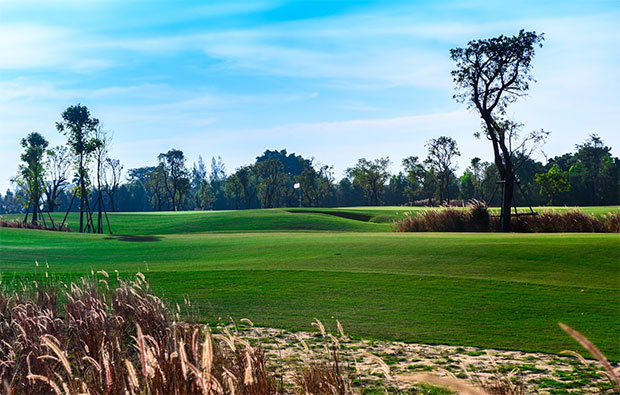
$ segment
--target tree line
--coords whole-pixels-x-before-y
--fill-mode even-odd
[[[501,201],[501,173],[495,164],[475,157],[459,177],[456,173],[456,160],[460,155],[457,142],[452,137],[442,136],[428,141],[426,159],[411,156],[402,160],[398,173],[390,173],[390,157],[371,159],[362,158],[345,171],[345,176],[339,181],[335,180],[332,167],[284,150],[266,150],[250,164],[238,168],[229,174],[221,157],[212,157],[209,170],[201,155],[189,168],[184,152],[174,148],[157,156],[152,166],[128,169],[123,180],[123,167],[119,160],[107,157],[112,137],[96,122],[84,122],[79,129],[74,125],[59,124],[59,130],[91,130],[84,134],[69,133],[67,145],[49,148],[46,139],[38,133],[31,133],[21,141],[24,151],[18,175],[12,179],[18,187],[0,196],[1,213],[22,213],[36,206],[35,210],[63,211],[72,206],[72,210],[85,213],[84,222],[100,233],[106,222],[102,219],[106,211],[162,211],[242,209],[288,207],[326,207],[368,205],[461,205],[472,199],[484,201],[491,205],[499,205]],[[550,158],[545,165],[522,152],[512,157],[519,191],[513,196],[516,205],[619,205],[619,190],[620,161],[597,135],[593,134],[572,152]],[[78,105],[63,114],[63,119],[79,106],[82,119],[88,119],[86,107]]]

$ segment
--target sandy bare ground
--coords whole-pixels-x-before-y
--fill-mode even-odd
[[[599,371],[603,370],[594,360],[582,360],[580,356],[571,355],[563,356],[549,354],[438,345],[413,344],[400,342],[352,339],[335,331],[333,335],[337,340],[322,336],[320,331],[312,332],[293,332],[279,329],[258,327],[250,328],[241,324],[238,329],[242,337],[261,343],[269,357],[273,369],[283,374],[285,382],[292,382],[294,367],[305,361],[324,359],[339,342],[340,359],[349,370],[354,381],[354,388],[365,388],[364,392],[417,393],[418,388],[411,377],[424,372],[446,377],[455,377],[478,385],[492,382],[496,377],[507,378],[517,384],[522,383],[525,393],[610,393],[607,379]],[[389,374],[385,374],[385,366],[382,372],[377,361],[368,357],[367,353],[380,357],[389,368]]]

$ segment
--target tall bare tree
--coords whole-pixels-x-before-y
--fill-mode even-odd
[[[506,122],[506,108],[529,90],[529,83],[534,80],[531,74],[532,62],[537,46],[542,47],[543,35],[522,30],[515,36],[509,37],[504,35],[494,38],[470,41],[465,48],[450,49],[451,59],[457,64],[452,74],[458,93],[454,96],[457,101],[467,103],[469,108],[475,108],[482,120],[486,137],[490,140],[493,148],[495,163],[502,179],[503,189],[501,208],[501,231],[510,231],[510,210],[514,192],[515,172],[513,161],[514,156],[510,146],[515,142],[510,139],[511,126]],[[540,136],[530,135],[532,141],[539,141]]]
[[[48,212],[54,212],[56,207],[60,205],[57,201],[62,190],[67,186],[70,175],[71,161],[71,155],[68,148],[65,146],[56,146],[47,151],[46,171],[45,192]]]
[[[99,142],[93,154],[95,161],[95,170],[97,189],[97,233],[103,233],[103,228],[102,213],[105,208],[102,194],[103,192],[103,185],[106,169],[109,150],[111,143],[111,135],[103,129],[103,127],[100,123],[95,130],[95,137]]]
[[[120,184],[122,177],[122,171],[124,167],[118,159],[107,158],[105,162],[104,181],[104,190],[110,202],[111,211],[114,212],[115,210],[115,203],[114,198]]]

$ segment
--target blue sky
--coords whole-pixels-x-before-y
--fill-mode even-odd
[[[80,101],[115,135],[111,156],[119,159],[129,168],[155,164],[156,155],[173,147],[185,151],[190,166],[201,154],[208,162],[212,156],[222,156],[229,172],[253,159],[266,149],[285,149],[333,166],[337,178],[359,158],[390,157],[397,172],[402,158],[410,155],[425,156],[425,141],[444,135],[455,137],[462,153],[458,172],[462,171],[474,155],[491,160],[491,145],[472,136],[480,128],[477,115],[452,99],[450,48],[465,45],[469,40],[516,33],[521,28],[545,33],[544,47],[537,52],[534,64],[535,83],[528,96],[510,107],[510,115],[525,125],[525,131],[543,129],[552,131],[543,153],[548,156],[568,152],[596,131],[618,156],[620,115],[620,1],[549,1],[545,2],[431,1],[302,2],[268,1],[236,2],[148,1],[0,1],[0,187],[3,192],[18,169],[21,137],[38,130],[55,145],[65,142],[54,126],[64,108]]]

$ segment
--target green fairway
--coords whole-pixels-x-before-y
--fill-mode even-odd
[[[386,232],[391,231],[393,222],[403,218],[406,212],[414,214],[430,208],[424,207],[382,206],[380,207],[311,208],[267,209],[231,211],[206,211],[115,213],[108,214],[113,233],[131,235],[149,235],[178,234],[202,232],[261,232],[284,231],[317,231]],[[586,213],[599,216],[612,212],[620,212],[620,206],[603,206],[601,207],[539,207],[533,208],[539,212],[551,210],[561,211],[577,209]],[[66,223],[74,230],[79,229],[79,213],[71,212]],[[61,223],[65,215],[64,213],[52,213],[52,219],[57,226]],[[3,215],[1,219],[16,220],[23,220],[23,215]],[[522,207],[519,211],[530,211]],[[498,211],[492,207],[491,212]],[[49,217],[45,220],[50,224]]]
[[[34,261],[49,263],[50,271],[62,277],[104,269],[124,273],[147,272],[157,292],[172,300],[181,300],[185,295],[199,303],[204,319],[211,321],[229,315],[238,318],[246,317],[261,325],[307,330],[314,316],[329,321],[332,316],[340,319],[348,333],[361,336],[411,341],[554,352],[579,347],[556,326],[561,321],[581,331],[614,360],[620,358],[619,270],[620,234],[505,234],[399,233],[389,232],[392,220],[411,208],[396,207],[376,208],[361,207],[341,209],[263,210],[215,212],[149,213],[116,213],[109,216],[116,233],[135,236],[113,236],[0,228],[0,269],[5,283],[10,278],[28,276],[35,270]],[[75,228],[76,215],[71,214],[71,226]],[[599,214],[618,208],[603,208]]]

